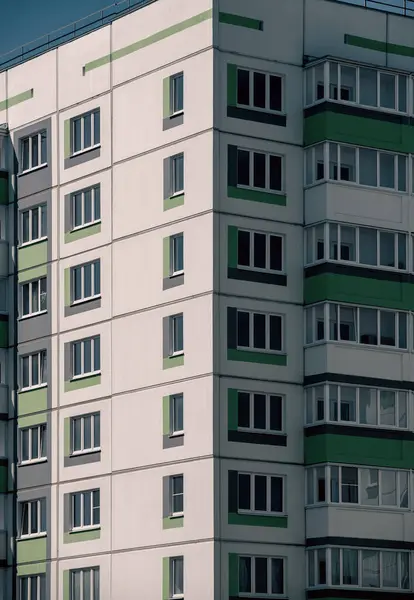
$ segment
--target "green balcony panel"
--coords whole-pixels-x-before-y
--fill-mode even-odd
[[[23,392],[18,393],[18,408],[17,412],[19,417],[30,414],[35,413],[42,412],[46,411],[48,407],[47,398],[47,386]]]
[[[46,550],[47,541],[46,536],[37,538],[21,540],[17,540],[17,563],[30,563],[38,561],[42,561],[46,560],[47,555]]]
[[[45,264],[47,261],[47,241],[43,241],[36,243],[32,244],[19,248],[17,257],[18,259],[18,270],[20,271],[24,269],[31,269],[39,265]],[[20,273],[19,275],[19,281],[21,278]],[[41,276],[42,274],[38,275]]]

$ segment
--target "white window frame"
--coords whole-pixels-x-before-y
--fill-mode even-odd
[[[185,172],[184,157],[184,153],[182,152],[174,155],[170,157],[171,181],[171,197],[179,196],[184,194],[185,188]],[[176,164],[177,160],[182,160],[182,188],[178,189],[179,187],[176,180]]]
[[[178,233],[170,237],[170,277],[178,276],[184,273],[184,233]],[[183,269],[175,269],[175,258],[176,260],[175,243],[178,238],[182,238],[182,259]]]
[[[47,144],[47,129],[43,129],[39,131],[24,137],[20,139],[20,154],[21,166],[20,175],[25,174],[42,168],[48,165],[46,156],[46,161],[42,163],[42,136],[44,136]],[[23,169],[23,145],[26,140],[29,140],[29,166],[27,169]],[[37,141],[38,147],[37,149],[38,157],[38,164],[33,167],[33,141],[36,137]],[[46,147],[46,154],[47,156],[47,145]]]
[[[20,320],[47,313],[47,302],[48,298],[47,287],[47,277],[45,276],[38,279],[25,282],[20,284]],[[23,309],[24,302],[23,298],[25,289],[28,289],[29,305],[29,313],[24,314]],[[33,308],[33,287],[36,283],[37,287],[37,295],[38,310],[34,311]],[[46,308],[41,308],[43,298],[45,298]]]
[[[184,394],[174,394],[170,396],[170,437],[176,436],[180,436],[184,434]],[[182,405],[182,416],[183,428],[180,430],[175,430],[174,421],[175,423],[176,400],[181,397]]]
[[[46,423],[39,423],[41,424],[21,428],[19,432],[19,443],[19,454],[20,458],[19,465],[29,464],[43,462],[47,461],[47,427]],[[28,435],[28,449],[29,459],[23,459],[23,437],[25,431]],[[37,439],[38,457],[33,458],[32,453],[33,438],[35,435]],[[41,456],[44,451],[45,455]]]
[[[41,351],[21,356],[20,373],[20,377],[21,385],[20,390],[23,391],[32,389],[36,389],[47,386],[47,350],[41,350]],[[23,360],[29,358],[29,381],[30,379],[29,386],[23,387]],[[33,378],[33,359],[34,355],[38,357],[38,384],[32,384]],[[43,382],[42,379],[46,379]]]
[[[99,600],[100,592],[100,567],[87,567],[80,569],[70,569],[70,600]],[[87,572],[90,578],[90,590],[91,594],[88,598],[84,597],[83,592],[83,583],[84,577]],[[75,594],[74,581],[73,581],[75,574],[80,574],[80,583],[79,587],[80,591],[80,595]],[[97,596],[95,596],[95,577],[97,577],[98,585],[98,589]]]
[[[170,512],[172,517],[179,517],[184,516],[184,477],[183,473],[178,475],[174,475],[170,476]],[[182,497],[183,511],[174,511],[174,503],[175,497],[179,497]],[[179,479],[183,480],[182,481],[182,492],[174,492],[174,481]]]
[[[251,570],[250,570],[251,592],[242,592],[239,588],[240,585],[238,581],[238,597],[253,598],[260,597],[278,598],[285,597],[287,588],[286,581],[287,577],[286,570],[286,558],[279,556],[261,556],[242,554],[238,556],[239,568],[240,568],[240,558],[246,558],[250,559]],[[256,558],[260,559],[265,558],[267,559],[267,593],[261,592],[256,592]],[[280,594],[271,593],[272,585],[272,560],[282,560],[283,564],[283,592]]]
[[[255,503],[255,481],[256,477],[266,477],[266,502],[267,510],[257,510],[254,508],[246,509],[237,507],[237,512],[240,514],[256,515],[271,516],[271,515],[282,516],[286,515],[286,477],[282,475],[276,474],[254,473],[242,471],[238,471],[238,481],[240,476],[249,476],[250,480],[250,496],[251,508]],[[278,479],[282,480],[282,511],[271,511],[271,479]]]
[[[245,351],[246,350],[253,352],[258,352],[272,354],[285,354],[285,342],[284,344],[285,332],[284,316],[276,313],[267,313],[260,311],[254,311],[246,309],[237,309],[236,319],[239,313],[245,313],[249,314],[249,346],[240,346],[237,339],[237,350]],[[266,348],[257,348],[252,345],[254,340],[254,315],[264,315],[266,318],[265,326],[266,342]],[[270,317],[277,317],[281,319],[281,350],[276,350],[270,349]]]
[[[46,591],[45,574],[34,575],[36,574],[30,574],[32,575],[19,576],[19,584],[20,600],[44,600],[46,595]],[[36,595],[32,599],[31,589],[32,591],[31,580],[35,579],[37,583],[36,588]],[[28,581],[27,587],[28,593],[26,596],[23,593],[23,579]]]
[[[170,356],[179,356],[184,354],[184,317],[183,313],[178,313],[169,317],[170,337]],[[181,349],[175,350],[175,342],[176,344],[175,335],[175,324],[179,318],[182,322],[182,336],[183,348]]]
[[[99,140],[95,141],[95,119],[99,118],[99,132],[100,130],[100,108],[96,108],[77,116],[70,118],[71,153],[71,157],[79,155],[99,147],[101,144],[100,139],[101,135],[99,133]],[[85,119],[90,116],[91,118],[91,145],[85,147],[84,143]],[[80,121],[81,126],[80,130],[81,144],[81,149],[76,151],[74,150],[75,144],[75,122]]]
[[[238,80],[238,71],[247,71],[249,74],[249,105],[247,105],[236,103],[237,107],[242,108],[246,108],[246,106],[253,110],[263,112],[270,112],[273,114],[284,114],[285,112],[284,92],[285,88],[285,79],[284,75],[277,73],[271,73],[257,69],[253,69],[246,67],[237,67],[236,82],[236,87]],[[254,106],[254,74],[256,73],[266,76],[266,104],[265,108]],[[280,111],[270,108],[270,77],[275,77],[281,80],[281,109]]]
[[[47,231],[47,204],[43,204],[34,206],[20,212],[20,238],[21,240],[20,247],[31,245],[31,244],[47,240],[48,236]],[[26,241],[23,240],[23,220],[26,213],[29,215],[29,239]],[[32,237],[33,229],[33,214],[37,211],[38,225],[38,233],[37,237]],[[43,231],[42,220],[42,211],[45,210],[46,214],[46,232]]]
[[[169,594],[171,599],[180,599],[184,598],[184,591],[185,593],[184,584],[184,556],[176,556],[174,557],[170,557],[169,565],[170,575],[170,587]],[[182,566],[182,573],[183,579],[182,583],[183,593],[174,593],[175,583],[175,564],[179,561]]]
[[[101,525],[100,512],[101,505],[100,504],[100,491],[98,488],[91,490],[84,490],[71,493],[71,528],[70,530],[74,532],[88,530],[100,529]],[[75,496],[78,496],[79,494],[81,498],[80,507],[80,520],[81,524],[79,526],[75,526]],[[85,517],[85,496],[90,494],[90,525],[84,525]],[[94,510],[99,508],[99,523],[93,523],[94,517]],[[99,498],[99,504],[94,505],[93,503],[96,496],[95,492],[98,492]]]
[[[79,190],[70,194],[71,224],[71,231],[75,231],[89,227],[96,224],[101,223],[101,191],[100,184]],[[76,197],[80,195],[81,196],[82,210],[82,223],[79,225],[75,225],[75,207]],[[87,192],[91,192],[91,208],[92,220],[85,223],[85,195]],[[97,192],[99,196],[99,218],[96,217],[95,205]]]
[[[19,503],[19,539],[25,539],[43,537],[47,535],[46,524],[46,498],[37,498],[39,499],[30,500]],[[37,517],[37,531],[32,533],[31,534],[32,505],[35,505]],[[28,533],[23,533],[23,516],[25,509],[27,512]],[[42,513],[43,511],[45,529],[42,528]]]
[[[101,450],[100,441],[100,412],[95,412],[77,416],[70,417],[71,448],[71,456],[87,454],[100,451]],[[90,427],[91,431],[91,447],[85,447],[85,419],[90,419],[91,423]],[[81,429],[80,433],[81,449],[75,451],[75,423],[80,420]],[[98,422],[99,432],[99,444],[96,444],[95,435],[95,422]]]
[[[180,115],[184,113],[184,72],[182,71],[175,74],[170,77],[170,116],[176,116]],[[175,89],[176,83],[180,78],[182,82],[182,88],[183,108],[176,110],[175,103]]]
[[[249,153],[249,185],[241,184],[237,182],[237,188],[275,194],[284,194],[284,156],[280,154],[265,152],[258,150],[254,150],[250,148],[241,147],[237,147],[237,153],[240,151]],[[265,177],[266,183],[265,188],[254,186],[254,154],[257,154],[265,156]],[[281,158],[281,184],[280,189],[272,188],[270,186],[270,157]],[[238,155],[237,160],[238,162]]]
[[[238,425],[237,429],[241,431],[257,433],[276,434],[283,434],[285,431],[285,396],[281,394],[260,392],[256,391],[237,390],[237,394],[243,393],[249,395],[249,403],[250,407],[249,409],[250,427],[243,427]],[[254,409],[255,395],[265,396],[266,408],[266,425],[265,429],[259,429],[254,427]],[[282,416],[281,423],[281,429],[279,430],[270,429],[270,407],[271,397],[275,397],[280,399]]]
[[[101,373],[101,350],[100,337],[101,336],[97,335],[86,338],[79,340],[75,340],[71,342],[71,358],[72,380],[80,379],[91,376],[96,375]],[[85,342],[89,341],[91,342],[91,363],[92,371],[85,371]],[[75,375],[75,346],[80,343],[81,353],[81,373]],[[95,363],[95,344],[97,339],[99,339],[99,359],[100,367],[97,371],[93,368]]]
[[[285,270],[284,267],[284,256],[285,236],[281,234],[240,228],[241,229],[237,229],[237,234],[241,232],[250,234],[249,245],[249,257],[250,265],[240,265],[237,261],[237,268],[257,272],[263,272],[271,274],[283,274]],[[266,267],[264,268],[254,266],[254,257],[255,253],[254,248],[254,234],[264,235],[266,238]],[[270,269],[271,256],[271,238],[279,238],[281,241],[281,270]]]
[[[94,260],[80,265],[71,266],[71,287],[72,293],[71,304],[74,305],[81,304],[101,297],[101,262],[99,258]],[[85,272],[87,267],[91,267],[90,271],[91,275],[91,282],[90,286],[92,292],[90,296],[85,296]],[[75,291],[76,271],[81,270],[81,296],[79,299],[75,299]],[[99,291],[95,290],[95,272],[97,268],[99,271]]]

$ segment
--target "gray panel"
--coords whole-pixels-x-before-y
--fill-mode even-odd
[[[164,435],[163,438],[163,449],[167,449],[177,447],[183,446],[184,444],[184,434],[179,436],[174,436]]]
[[[171,513],[170,506],[170,492],[171,488],[170,481],[170,476],[165,476],[167,477],[163,477],[162,486],[162,490],[163,498],[162,496],[163,514],[163,518],[169,517]]]
[[[170,343],[169,334],[170,330],[169,321],[169,317],[164,317],[163,320],[163,328],[162,326],[163,332],[163,358],[168,358],[170,354]]]
[[[163,159],[163,195],[164,199],[170,198],[171,194],[171,161],[170,157]]]
[[[33,340],[28,342],[22,343],[18,346],[18,357],[43,350],[46,350],[47,354],[48,367],[47,378],[48,382],[47,391],[47,408],[51,410],[52,404],[52,397],[51,399],[52,391],[52,371],[50,367],[51,349],[51,336],[46,338]],[[20,385],[20,365],[18,365],[18,375],[17,377],[18,385]]]
[[[101,149],[102,148],[98,147],[84,152],[75,156],[69,157],[70,158],[65,158],[64,163],[64,168],[65,170],[85,163],[100,157]]]
[[[50,189],[34,194],[25,197],[18,200],[18,211],[26,210],[34,206],[51,202],[52,198],[52,193]]]
[[[71,215],[71,198],[72,194],[68,194],[64,196],[64,229],[65,233],[66,233],[70,232],[72,228]]]
[[[64,344],[64,379],[65,381],[69,381],[71,379],[72,375],[71,354],[71,343],[70,342]]]
[[[51,424],[50,414],[47,415],[46,440],[47,448],[46,452],[47,456],[47,460],[43,462],[18,466],[16,470],[16,486],[18,490],[29,488],[34,488],[40,486],[51,485],[51,463],[52,447]],[[48,405],[50,399],[48,396]]]
[[[163,290],[171,289],[184,284],[184,274],[178,276],[165,278],[163,280]]]
[[[47,166],[40,169],[29,172],[25,174],[19,174],[16,181],[16,194],[18,199],[30,195],[35,194],[52,186],[52,143],[51,145],[52,134],[51,119],[49,118],[30,125],[21,129],[14,134],[14,146],[17,152],[20,153],[20,140],[30,135],[45,129],[47,133]],[[16,159],[18,167],[16,170],[20,173],[20,167],[19,162],[20,158],[17,154]]]
[[[176,116],[171,116],[164,119],[163,120],[163,130],[165,131],[175,127],[183,124],[184,122],[184,115],[183,113]]]
[[[95,452],[87,453],[68,457],[64,457],[64,467],[78,466],[82,465],[89,464],[101,461],[101,451],[97,451]]]
[[[46,526],[47,530],[46,543],[46,558],[50,560],[51,556],[51,485],[43,488],[36,488],[28,490],[17,490],[17,503],[46,498]],[[17,528],[18,532],[20,528],[19,520],[16,524]],[[20,518],[18,509],[16,512],[18,520]]]
[[[64,511],[63,518],[64,532],[66,533],[70,531],[71,529],[71,494],[64,494],[63,503],[63,513]]]
[[[51,325],[51,319],[52,297],[51,266],[47,266],[47,313],[40,315],[22,319],[18,321],[17,334],[17,340],[18,344],[51,335],[52,326]],[[21,291],[19,285],[19,304]],[[52,246],[49,242],[48,247]]]
[[[101,297],[93,300],[70,306],[65,307],[64,312],[65,317],[71,316],[90,311],[101,307]]]

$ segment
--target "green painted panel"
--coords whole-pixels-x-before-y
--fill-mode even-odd
[[[23,576],[41,574],[46,573],[47,563],[45,562],[36,563],[26,564],[17,565],[17,577]],[[19,542],[16,543],[19,544]]]
[[[46,536],[42,537],[30,539],[20,540],[17,541],[17,548],[16,552],[17,556],[17,563],[35,562],[40,561],[46,560],[46,545],[47,541]]]
[[[7,348],[9,344],[9,325],[8,318],[4,321],[0,321],[0,348]]]
[[[1,465],[0,468],[0,493],[7,493],[8,489],[8,466],[6,465]]]
[[[65,383],[65,392],[68,392],[85,388],[90,387],[94,385],[101,385],[101,375],[93,375],[89,377],[81,377],[83,378],[67,381]]]
[[[170,237],[165,237],[167,238],[163,238],[163,277],[167,279],[170,275]]]
[[[75,543],[79,542],[90,541],[100,539],[101,535],[101,529],[90,529],[90,530],[75,532],[68,532],[64,533],[64,543]]]
[[[47,257],[48,243],[47,240],[19,248],[17,253],[18,263],[18,270],[27,269],[34,272],[38,271],[40,276],[46,275],[46,266],[41,268],[33,269],[33,267],[37,267],[37,265],[42,265],[47,262]],[[31,275],[27,273],[19,273],[19,281],[26,281],[30,279],[34,279],[37,275]]]
[[[167,77],[163,79],[163,118],[165,119],[169,117],[171,113],[170,92],[170,81],[171,83],[170,77]]]
[[[228,431],[236,431],[238,428],[238,390],[229,388],[228,391]]]
[[[344,43],[350,45],[363,48],[381,52],[393,54],[410,57],[414,57],[414,47],[407,46],[398,44],[394,44],[378,40],[347,34],[345,34]]]
[[[172,197],[164,199],[164,211],[169,210],[173,208],[175,208],[184,204],[184,194],[179,194],[181,195],[176,195]]]
[[[233,226],[228,226],[228,266],[231,267],[237,268],[238,260],[238,231],[237,227]]]
[[[331,434],[322,434],[305,438],[305,464],[315,464],[328,462],[408,469],[414,469],[414,441],[389,439],[384,436],[380,438]]]
[[[70,600],[70,572],[69,570],[65,570],[64,572],[63,570],[63,600]]]
[[[91,235],[97,234],[101,232],[101,223],[97,223],[97,224],[86,227],[65,233],[65,243],[68,243],[82,239]]]
[[[70,426],[70,417],[66,417],[65,419],[64,417],[64,455],[65,457],[69,457],[71,453],[71,447]]]
[[[170,564],[169,557],[163,557],[162,570],[162,580],[163,600],[169,600],[170,596]]]
[[[366,117],[337,113],[328,110],[305,118],[304,127],[304,145],[308,146],[325,140],[329,140],[361,146],[372,147],[392,151],[406,153],[414,152],[414,138],[411,125],[398,124],[383,120],[373,119]]]
[[[8,182],[8,178],[0,178],[0,205],[7,205],[9,202],[8,192],[9,192]]]
[[[47,386],[24,392],[18,393],[18,417],[26,415],[37,412],[44,412],[48,409],[47,402]]]
[[[276,205],[282,206],[286,206],[287,202],[286,195],[282,194],[272,193],[249,189],[240,188],[232,186],[228,186],[227,196],[233,198]]]
[[[42,413],[38,413],[28,416],[18,418],[18,427],[23,428],[32,427],[43,423],[47,423],[47,413],[46,412]]]
[[[6,99],[0,102],[0,111],[10,108],[20,103],[33,98],[35,90],[31,89]]]
[[[109,63],[109,62],[117,60],[146,47],[183,31],[188,28],[192,27],[212,18],[212,9],[209,9],[192,17],[162,30],[125,47],[117,50],[109,54],[94,60],[85,64],[83,68],[83,73],[85,74],[92,70]]]
[[[227,102],[228,106],[237,106],[237,65],[232,64],[228,63],[227,66]]]
[[[281,516],[281,517],[274,516],[254,515],[250,515],[234,513],[228,513],[228,524],[233,525],[258,526],[263,527],[267,527],[288,528],[288,517]]]
[[[258,352],[246,350],[241,350],[228,348],[227,353],[227,359],[232,361],[245,362],[258,363],[272,365],[287,366],[287,354],[275,354],[262,352]]]
[[[263,21],[251,18],[229,13],[223,12],[219,12],[219,22],[225,24],[242,27],[250,29],[262,31],[263,29]]]
[[[181,355],[168,357],[163,359],[163,369],[174,368],[174,367],[183,366],[184,364],[184,356],[183,354]]]
[[[71,268],[66,268],[64,271],[64,303],[67,308],[71,305]]]
[[[65,159],[70,157],[71,155],[71,119],[68,119],[64,121],[64,157]]]
[[[228,558],[229,556],[229,596],[238,596],[239,578],[238,570],[239,566],[239,558],[237,554],[229,553]]]
[[[164,396],[162,400],[162,408],[163,414],[162,412],[163,422],[163,435],[169,435],[170,433],[170,396],[168,395],[169,396]]]
[[[176,518],[169,517],[165,517],[167,518],[163,518],[163,529],[171,529],[180,528],[184,526],[184,517],[174,517]]]

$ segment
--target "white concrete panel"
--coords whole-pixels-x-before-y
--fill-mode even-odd
[[[114,85],[164,66],[167,63],[179,60],[212,45],[212,18],[202,22],[132,53],[113,62],[113,81]],[[149,37],[212,8],[213,0],[197,0],[196,4],[193,0],[162,0],[115,21],[112,25],[112,48],[116,51],[136,42],[144,40]]]
[[[58,98],[59,108],[62,109],[86,100],[109,90],[110,86],[110,67],[109,63],[89,72],[84,75],[83,68],[85,64],[99,57],[110,54],[110,25],[92,32],[58,48],[58,66],[59,70],[58,85]]]
[[[178,140],[211,128],[213,124],[213,50],[191,57],[182,63],[154,72],[114,89],[113,93],[114,143],[113,161],[116,162],[174,142]],[[163,78],[184,71],[184,123],[163,132]],[[199,165],[203,164],[198,158]]]
[[[221,49],[242,54],[278,61],[302,65],[302,47],[303,43],[302,34],[302,27],[298,25],[303,22],[303,0],[292,2],[292,0],[279,0],[276,4],[265,0],[257,0],[253,3],[249,0],[220,0],[219,11],[263,21],[263,32],[219,23],[219,44]]]
[[[52,335],[58,332],[58,315],[55,307],[59,305],[58,273],[58,265],[57,261],[48,264],[48,270],[50,269],[51,276],[50,287],[51,293],[51,297],[47,297],[48,307],[48,311],[50,314],[51,327],[51,331]]]
[[[113,235],[114,239],[149,229],[167,223],[185,218],[207,210],[211,210],[213,205],[213,133],[204,134],[178,143],[158,151],[146,154],[136,159],[116,165],[113,170]],[[163,211],[163,159],[184,152],[184,205]]]
[[[139,597],[148,600],[160,600],[162,593],[163,569],[163,557],[184,556],[184,589],[185,597],[201,600],[215,600],[213,587],[215,578],[214,567],[214,542],[203,542],[195,544],[189,544],[131,552],[113,554],[111,558],[112,564],[112,591],[111,600],[137,600],[137,578],[134,574],[139,574]]]
[[[56,51],[54,50],[14,67],[8,71],[7,90],[8,99],[29,90],[34,89],[33,98],[19,103],[13,106],[8,109],[8,121],[10,130],[43,118],[57,110],[57,85],[56,80],[57,74],[56,55]]]
[[[350,5],[333,2],[329,0],[307,0],[305,4],[305,29],[304,54],[312,57],[319,58],[326,56],[334,56],[377,65],[386,65],[386,53],[370,50],[343,43],[345,34],[353,35],[385,42],[387,29],[388,14],[378,11],[368,10]]]
[[[212,372],[212,296],[207,295],[113,320],[112,325],[112,372],[113,394],[168,382],[178,379],[184,379]],[[163,337],[162,332],[163,318],[183,312],[184,320],[184,365],[163,370]]]
[[[7,98],[8,97],[7,92],[7,88],[6,84],[7,78],[7,71],[4,71],[0,73],[0,103],[4,102]],[[8,123],[7,122],[7,110],[5,107],[4,109],[0,109],[0,124]]]
[[[117,597],[111,594],[111,554],[102,554],[94,556],[83,556],[80,558],[66,558],[62,559],[57,563],[56,592],[52,588],[51,597],[61,600],[66,600],[64,593],[64,571],[75,569],[81,569],[91,567],[99,567],[100,577],[100,585],[99,596],[100,600],[112,600]],[[135,578],[131,577],[131,580],[136,582]]]
[[[172,383],[167,386],[157,387],[115,397],[112,406],[112,471],[119,471],[187,459],[196,456],[205,456],[213,454],[213,380],[210,375],[202,378]],[[182,393],[184,398],[184,445],[163,450],[163,397]]]

